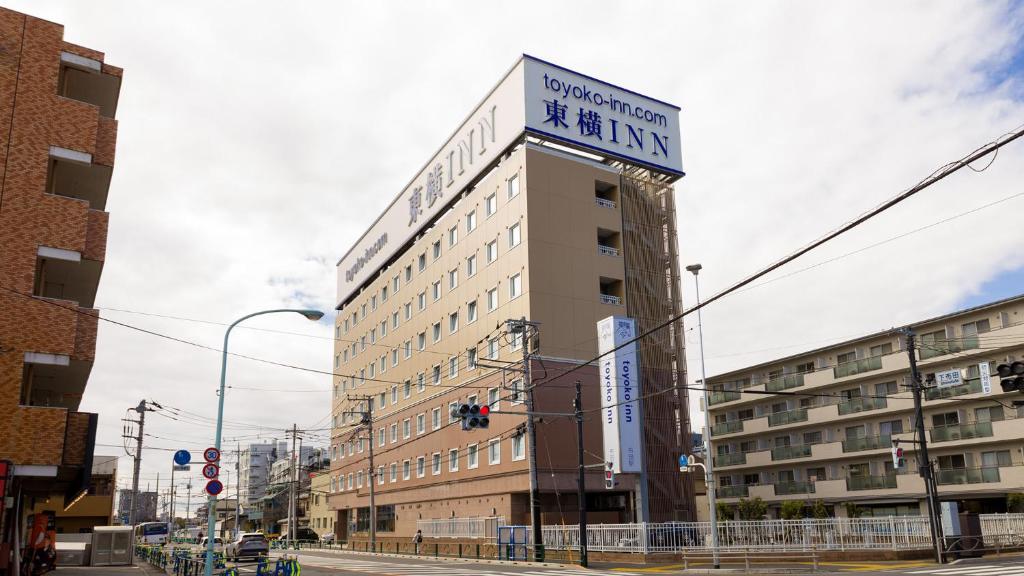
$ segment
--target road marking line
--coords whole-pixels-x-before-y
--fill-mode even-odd
[[[957,574],[961,573],[965,570],[972,569],[985,569],[998,568],[998,566],[985,565],[983,566],[966,567],[943,569],[923,570],[908,572],[911,574],[947,574],[945,573]]]

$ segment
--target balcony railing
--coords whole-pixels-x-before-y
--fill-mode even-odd
[[[605,208],[613,209],[616,207],[616,203],[614,201],[599,197],[595,197],[595,203],[599,206]]]
[[[741,393],[736,391],[713,391],[709,393],[708,403],[711,405],[737,400],[741,398]]]
[[[930,433],[931,441],[938,442],[988,437],[993,436],[992,422],[975,422],[973,423],[966,423],[937,427],[933,428]]]
[[[738,453],[721,454],[717,455],[714,460],[715,466],[733,466],[746,464],[746,452],[736,452]]]
[[[605,294],[600,294],[600,302],[603,304],[617,305],[621,305],[621,298],[617,296]]]
[[[886,449],[891,448],[891,435],[880,435],[876,436],[859,438],[848,438],[842,442],[842,448],[844,453],[878,449]]]
[[[722,486],[717,489],[717,495],[721,498],[743,498],[747,497],[749,493],[748,489],[748,485],[734,485],[730,486]]]
[[[780,460],[784,460],[807,457],[811,456],[811,444],[801,444],[797,445],[776,447],[771,450],[771,456],[773,461]]]
[[[732,433],[741,432],[743,429],[743,420],[734,420],[732,421],[722,422],[712,425],[711,432],[712,436],[718,436]]]
[[[971,394],[982,393],[982,386],[980,378],[965,380],[963,384],[956,386],[940,387],[930,387],[925,389],[925,399],[930,400],[942,399]]]
[[[777,483],[774,486],[775,495],[809,494],[815,493],[815,485],[813,482],[803,481],[799,481],[795,482]]]
[[[954,469],[938,469],[936,472],[936,483],[940,485],[975,484],[980,483],[994,483],[1000,481],[999,467],[988,467],[986,468]]]
[[[979,347],[979,341],[977,336],[969,336],[958,339],[940,339],[933,342],[921,341],[920,358],[924,360],[943,355],[960,352],[967,350],[976,349]]]
[[[775,413],[768,416],[768,422],[769,426],[778,426],[798,422],[806,421],[808,418],[808,414],[807,409],[798,409],[784,412]]]
[[[870,371],[877,370],[882,368],[882,356],[872,356],[874,357],[865,358],[837,365],[834,369],[834,378],[840,378],[850,376]]]
[[[618,249],[614,247],[599,244],[598,249],[599,255],[618,257],[620,253]]]
[[[886,398],[882,397],[857,397],[838,403],[838,415],[846,415],[866,411],[887,408],[887,403]]]
[[[896,488],[897,484],[896,475],[890,474],[881,476],[851,476],[846,479],[847,490],[854,491],[889,489]]]
[[[804,374],[792,374],[779,377],[769,380],[766,384],[766,391],[773,392],[801,386],[804,384]]]

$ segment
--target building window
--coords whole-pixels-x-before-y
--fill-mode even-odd
[[[467,352],[467,369],[471,370],[476,369],[477,365],[477,352],[476,348],[470,348]]]
[[[441,242],[442,241],[438,240],[433,243],[432,249],[433,253],[433,258],[434,260],[438,259],[441,255]]]
[[[453,246],[457,243],[458,239],[458,226],[455,226],[449,229],[448,237],[449,247]]]
[[[411,461],[407,459],[403,461],[403,480],[409,480],[410,478],[411,465]]]
[[[397,385],[393,385],[391,389],[391,402],[393,405],[398,403],[398,387]]]
[[[458,329],[458,312],[454,312],[449,315],[449,329],[450,333],[455,333]]]
[[[487,291],[487,295],[488,311],[490,312],[496,310],[499,304],[498,294],[498,290],[496,287]]]
[[[441,365],[434,365],[432,368],[432,381],[435,386],[439,385],[441,381]]]
[[[500,345],[497,337],[491,338],[488,342],[488,359],[497,359],[499,355],[499,351]]]
[[[499,394],[499,390],[496,386],[492,388],[488,389],[488,401],[487,406],[493,411],[499,410],[500,398]]]
[[[406,399],[410,398],[411,394],[411,380],[406,379],[404,383],[403,388],[403,397]]]
[[[441,454],[437,452],[432,454],[432,475],[441,475]]]
[[[357,488],[361,488],[363,485],[363,472],[359,470],[356,474],[356,484]]]
[[[396,443],[398,440],[397,423],[392,423],[390,426],[390,435],[391,443]]]
[[[392,329],[397,329],[399,325],[399,312],[395,310],[392,314]]]
[[[458,373],[458,357],[454,357],[449,359],[449,378],[453,379],[457,377]]]
[[[518,434],[512,437],[512,461],[519,461],[525,459],[525,444],[524,440],[525,436],[522,434]]]
[[[459,418],[456,414],[460,404],[456,401],[449,403],[449,424],[455,422],[459,420]]]
[[[378,446],[383,447],[386,443],[386,431],[383,427],[378,430]]]
[[[981,452],[981,462],[982,468],[1007,467],[1012,466],[1011,456],[1009,450],[1002,450],[998,451]]]
[[[377,481],[378,485],[383,485],[385,482],[385,475],[384,466],[379,466],[377,472]]]
[[[370,342],[371,344],[375,344],[376,342],[376,330],[375,328],[370,330]]]
[[[400,287],[400,276],[395,276],[393,277],[392,286],[392,291],[393,293],[397,293],[399,291]]]
[[[398,365],[399,361],[398,353],[398,349],[394,349],[393,351],[392,349],[392,366],[394,367]]]
[[[417,297],[418,306],[418,310],[421,311],[425,310],[426,304],[426,292],[420,292]]]
[[[513,248],[519,245],[521,241],[521,223],[517,223],[509,228],[508,243],[509,241],[509,248]]]
[[[477,258],[475,254],[467,257],[467,277],[472,277],[476,274],[477,270]]]
[[[395,482],[397,481],[397,463],[391,463],[390,466],[390,482],[394,483]]]
[[[486,248],[486,260],[488,264],[494,262],[498,256],[497,245],[497,239],[487,243]]]
[[[516,197],[519,193],[520,190],[518,174],[511,177],[508,181],[508,198],[510,199]]]
[[[493,439],[488,442],[488,457],[490,465],[495,465],[500,464],[500,439]]]
[[[386,284],[381,288],[381,298],[382,302],[386,302],[389,294],[388,287]]]
[[[425,391],[425,374],[421,372],[417,376],[417,390],[420,394]]]
[[[497,208],[496,193],[494,193],[486,197],[485,202],[485,212],[488,217],[494,214]]]
[[[420,332],[417,336],[417,349],[421,351],[425,349],[426,337],[426,332]]]
[[[412,265],[407,265],[405,269],[405,279],[406,283],[410,282],[412,278]]]
[[[466,219],[466,229],[467,233],[471,232],[475,229],[477,224],[476,219],[476,214],[475,210],[468,212]]]
[[[433,342],[436,343],[440,341],[442,336],[441,322],[437,322],[433,324],[432,329]]]
[[[449,472],[457,472],[459,469],[459,452],[458,448],[454,448],[449,450]]]
[[[417,459],[416,468],[416,472],[417,478],[421,478],[425,476],[425,457],[420,455]]]
[[[522,346],[522,338],[523,334],[521,332],[517,333],[512,333],[509,346],[511,351],[515,351],[519,350]]]
[[[433,283],[432,288],[433,300],[436,301],[440,299],[441,295],[441,281],[439,280]]]
[[[521,295],[522,287],[521,277],[521,273],[518,273],[510,277],[509,282],[509,295],[510,299],[514,299]]]
[[[478,445],[476,444],[472,444],[467,447],[467,469],[473,469],[477,468],[479,464]]]
[[[449,271],[448,277],[449,285],[449,290],[455,289],[458,285],[458,268],[453,270]]]
[[[411,419],[407,418],[402,421],[403,431],[403,439],[407,439],[411,437]]]
[[[411,345],[411,341],[407,340],[404,343],[404,357],[407,359],[411,357],[412,348]]]
[[[478,301],[474,300],[467,303],[467,323],[471,323],[476,321],[477,317],[477,302]]]
[[[413,303],[409,302],[404,304],[404,312],[405,320],[410,320],[412,316],[412,304]],[[422,304],[421,307],[422,310]]]
[[[381,338],[384,338],[387,334],[387,329],[388,324],[386,319],[380,322],[380,332]]]
[[[440,428],[441,424],[441,407],[435,407],[432,411],[432,430],[436,430]]]
[[[509,395],[510,401],[512,405],[517,405],[522,403],[524,399],[523,380],[521,379],[515,379],[510,382],[511,391]]]
[[[426,414],[422,413],[417,415],[417,435],[425,433],[425,415]]]
[[[371,311],[376,311],[377,307],[377,297],[378,296],[375,295],[371,296]]]
[[[426,266],[426,258],[425,254],[420,254],[418,257],[418,271],[422,272],[425,268]]]
[[[878,345],[870,347],[870,356],[874,357],[886,355],[892,353],[892,343],[886,343],[884,344]]]

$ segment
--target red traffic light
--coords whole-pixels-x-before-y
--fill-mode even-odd
[[[479,408],[479,414],[482,416],[488,416],[490,412],[490,410],[489,406],[485,405],[481,405]]]

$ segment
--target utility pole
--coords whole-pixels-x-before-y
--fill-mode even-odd
[[[365,402],[366,410],[359,413],[361,417],[360,426],[366,426],[369,445],[368,453],[369,465],[368,477],[369,479],[369,495],[370,501],[369,505],[370,511],[369,526],[370,542],[371,550],[376,550],[376,532],[377,516],[375,502],[376,471],[374,457],[373,396],[348,396],[349,401],[354,401]]]
[[[941,510],[937,495],[937,488],[935,484],[933,467],[929,457],[922,405],[922,396],[923,382],[917,367],[915,347],[915,335],[912,328],[905,329],[907,351],[911,373],[911,386],[913,395],[915,414],[915,430],[917,434],[919,474],[924,479],[927,496],[932,543],[936,556],[936,563],[943,563],[942,528],[939,516]]]
[[[578,493],[579,523],[580,565],[584,568],[588,566],[587,541],[587,516],[585,475],[583,426],[584,422],[582,405],[581,380],[576,380],[575,385],[576,395],[574,403],[574,409],[577,427],[578,445]]]
[[[236,443],[236,463],[235,467],[236,473],[236,498],[235,523],[235,535],[234,540],[237,541],[240,536],[239,524],[240,520],[240,501],[241,495],[240,488],[241,484],[240,467],[240,443]]]
[[[156,509],[155,511],[157,515],[157,521],[160,517],[160,513],[159,511],[161,507],[159,503],[160,498],[159,479],[159,472],[157,472],[156,483],[156,487],[155,492],[157,500],[156,501]]]
[[[294,545],[295,521],[294,517],[296,513],[296,484],[298,480],[298,472],[297,468],[298,457],[296,453],[297,431],[297,424],[293,424],[292,437],[292,449],[291,468],[289,471],[291,478],[289,493],[288,526],[288,533],[285,540],[291,545]]]
[[[188,480],[187,487],[187,493],[186,516],[186,528],[191,528],[190,524],[191,492],[192,487],[191,484],[191,479]]]
[[[175,471],[176,463],[172,462],[171,486],[170,491],[170,499],[169,514],[171,523],[173,524],[175,520],[175,475]]]
[[[532,532],[534,547],[534,560],[540,562],[544,560],[544,552],[543,537],[540,514],[540,498],[537,471],[536,430],[533,415],[528,414],[526,420],[529,443],[530,491],[530,507]],[[517,321],[508,321],[509,326],[514,338],[516,333],[520,333],[523,365],[523,379],[525,391],[525,399],[528,413],[535,412],[531,366],[530,349],[530,334],[531,326],[524,316]]]
[[[128,524],[134,526],[136,523],[136,510],[138,503],[138,489],[140,468],[142,455],[145,413],[148,409],[145,400],[141,400],[137,407],[133,409],[139,413],[139,425],[138,434],[135,439],[137,443],[133,469],[132,491],[130,496],[129,519]]]

